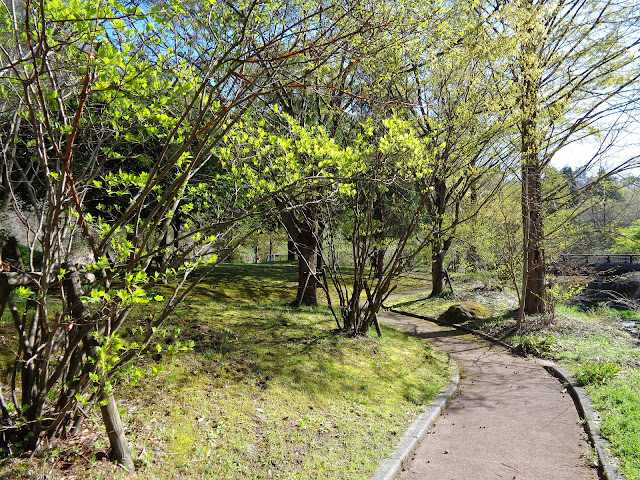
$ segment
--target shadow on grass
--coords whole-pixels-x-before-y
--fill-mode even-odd
[[[290,263],[275,262],[266,264],[219,264],[194,291],[195,297],[204,297],[210,300],[222,301],[245,302],[255,303],[261,301],[286,301],[295,298],[297,279],[297,265]]]
[[[392,308],[401,310],[402,308],[406,308],[414,305],[418,303],[423,302],[430,300],[428,293],[419,297],[410,299],[400,302],[389,302],[392,306]]]
[[[259,305],[206,301],[192,304],[178,311],[171,323],[181,329],[180,341],[194,340],[195,344],[194,351],[186,354],[193,367],[209,375],[215,385],[223,385],[229,383],[249,383],[265,389],[275,379],[311,396],[335,393],[343,395],[368,388],[367,383],[373,379],[378,382],[390,379],[393,374],[382,368],[370,372],[371,379],[356,372],[365,356],[375,359],[379,353],[380,346],[378,342],[367,338],[347,339],[333,329],[332,318],[326,308],[306,309],[293,309],[285,305],[265,302]]]

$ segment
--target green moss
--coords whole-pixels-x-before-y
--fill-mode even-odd
[[[460,302],[460,304],[468,309],[473,313],[475,317],[480,318],[485,318],[489,317],[490,313],[488,309],[483,305],[477,302],[471,301]]]

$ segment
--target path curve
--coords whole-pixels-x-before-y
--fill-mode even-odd
[[[598,478],[596,470],[589,458],[589,448],[572,399],[560,383],[532,360],[514,356],[503,349],[475,339],[451,328],[389,312],[381,313],[378,318],[383,322],[414,333],[427,340],[440,350],[450,354],[458,363],[462,376],[459,393],[405,466],[398,479],[470,480],[496,479],[539,480],[594,480]]]

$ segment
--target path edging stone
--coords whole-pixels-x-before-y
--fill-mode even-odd
[[[623,476],[617,471],[616,462],[609,453],[610,442],[599,434],[600,415],[592,409],[592,402],[582,387],[580,387],[568,371],[551,361],[532,356],[535,361],[565,385],[573,400],[580,419],[584,422],[584,426],[590,442],[596,452],[598,459],[598,471],[602,480],[625,480]],[[464,331],[507,349],[515,355],[514,348],[506,342],[487,334],[462,325],[455,324],[434,318],[394,309],[388,308],[390,312],[423,320]]]
[[[450,384],[446,391],[436,396],[434,400],[412,423],[408,428],[400,440],[396,449],[390,456],[383,459],[378,466],[370,480],[394,480],[400,472],[434,424],[438,417],[446,408],[458,390],[459,382],[459,370],[456,362],[450,357],[453,367],[453,371]]]

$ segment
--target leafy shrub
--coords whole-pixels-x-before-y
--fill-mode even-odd
[[[25,265],[29,265],[30,252],[29,248],[19,243],[18,247],[24,263]],[[37,266],[41,265],[42,261],[42,255],[43,257],[42,251],[38,250],[34,250],[34,264]]]
[[[621,369],[620,365],[608,362],[597,362],[595,363],[588,363],[581,366],[576,375],[576,379],[579,385],[586,386],[584,385],[604,384],[608,383],[615,375],[619,373]]]
[[[554,343],[554,338],[550,335],[543,336],[535,335],[517,335],[513,337],[512,342],[515,353],[522,355],[526,355],[543,356],[550,351]]]

